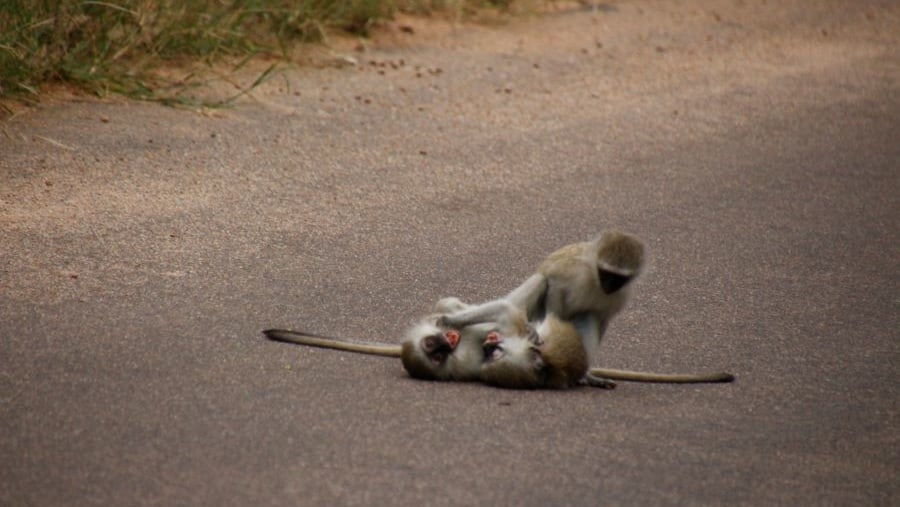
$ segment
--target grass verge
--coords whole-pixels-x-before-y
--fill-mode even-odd
[[[260,53],[272,54],[283,60],[289,58],[297,43],[321,40],[329,30],[339,29],[364,36],[373,24],[390,17],[399,10],[420,13],[442,10],[464,11],[489,6],[507,8],[513,0],[298,0],[3,0],[0,4],[0,98],[12,98],[24,102],[37,102],[43,84],[58,82],[67,83],[99,95],[116,93],[143,100],[153,100],[171,104],[191,103],[183,92],[205,83],[203,67],[211,68],[214,63],[226,61],[239,68],[250,58]],[[181,66],[193,70],[178,78],[167,78],[154,71],[164,66]],[[275,69],[277,63],[269,67],[252,86],[262,83]]]

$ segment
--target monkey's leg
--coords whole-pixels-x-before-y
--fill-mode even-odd
[[[513,316],[520,311],[510,303],[505,300],[497,300],[475,306],[460,312],[449,315],[442,316],[438,321],[438,326],[459,329],[470,325],[488,322],[506,322],[511,321]]]
[[[434,309],[435,313],[444,314],[456,313],[465,310],[471,306],[462,302],[459,298],[453,297],[447,297],[441,299],[435,304]]]

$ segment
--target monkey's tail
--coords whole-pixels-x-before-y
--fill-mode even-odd
[[[397,358],[401,357],[401,347],[397,345],[357,342],[343,340],[307,332],[278,329],[269,329],[262,332],[270,340],[282,342],[351,352]]]
[[[726,372],[722,372],[701,374],[664,374],[602,368],[592,368],[589,374],[597,376],[616,380],[644,382],[671,383],[725,383],[735,381],[735,375]]]

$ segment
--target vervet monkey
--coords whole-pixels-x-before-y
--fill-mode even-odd
[[[567,376],[578,369],[569,365],[580,365],[586,356],[589,364],[596,355],[596,350],[612,318],[623,309],[629,296],[629,284],[640,272],[644,264],[644,246],[636,236],[609,229],[593,241],[568,245],[549,255],[537,270],[547,280],[547,291],[543,298],[545,311],[548,316],[538,328],[537,337],[508,335],[503,339],[485,343],[485,362],[482,368],[482,378],[485,382],[506,387],[569,387],[551,379],[558,378],[560,369],[566,369]],[[669,383],[730,382],[735,378],[726,372],[698,375],[663,375],[616,371],[614,377],[603,378],[602,369],[585,369],[585,377],[575,380],[596,387],[611,388],[616,386],[611,379]],[[506,320],[519,310],[500,300],[474,307],[440,318],[438,323],[443,329],[461,328],[489,321]],[[573,337],[571,329],[555,323],[552,316],[572,323],[580,336],[583,352],[571,345]],[[524,299],[534,301],[541,299],[533,295]]]
[[[484,344],[484,360],[481,370],[481,380],[490,385],[509,388],[546,388],[565,389],[579,384],[588,374],[589,360],[582,342],[583,338],[579,331],[572,322],[561,320],[553,314],[547,314],[545,318],[540,322],[534,335],[528,338],[516,336],[506,338],[496,335],[487,337]]]
[[[267,330],[263,333],[272,340],[378,355],[400,357],[405,370],[414,378],[429,380],[479,381],[483,358],[483,343],[487,338],[496,339],[514,336],[529,336],[535,332],[522,313],[516,312],[499,313],[494,321],[479,323],[459,329],[444,327],[437,324],[439,317],[473,308],[456,298],[448,297],[437,302],[431,315],[424,317],[408,330],[402,345],[398,346],[356,342],[345,342],[309,333],[300,333],[284,330]],[[546,290],[546,281],[541,275],[533,275],[521,285],[499,301],[514,308],[538,308],[542,306],[542,297]]]
[[[509,295],[516,295],[515,301],[509,297],[461,310],[442,321],[446,325],[458,325],[459,321],[472,322],[503,317],[506,303],[512,303],[532,318],[535,314],[552,313],[564,320],[569,320],[582,313],[592,313],[601,327],[601,337],[609,320],[623,309],[629,296],[629,284],[640,272],[644,263],[644,246],[636,236],[613,230],[604,232],[593,241],[577,243],[565,246],[550,254],[538,267],[537,274],[543,276],[544,283],[533,283],[536,274]],[[532,305],[543,304],[542,312]],[[528,292],[542,290],[544,294]],[[516,304],[523,301],[526,305]]]
[[[475,325],[456,328],[439,325],[441,315],[462,313],[472,308],[456,298],[444,298],[435,305],[434,314],[424,318],[409,329],[401,347],[401,360],[406,371],[414,378],[429,380],[454,380],[471,381],[480,380],[480,372],[483,359],[483,343],[489,336],[493,339],[500,337],[529,336],[534,333],[523,312],[541,307],[547,284],[543,276],[533,275],[522,284],[497,302],[515,308],[523,308],[522,312],[498,312],[493,320],[484,320]]]
[[[625,307],[628,296],[628,284],[639,274],[644,262],[644,250],[642,242],[636,236],[609,229],[592,241],[568,245],[550,254],[538,268],[538,274],[546,279],[546,293],[543,297],[532,295],[524,299],[531,301],[543,300],[545,313],[567,321],[578,319],[581,324],[581,343],[589,360],[595,357],[597,348],[610,320]],[[492,382],[497,383],[501,377],[500,372],[509,378],[502,381],[506,387],[513,387],[514,379],[530,379],[523,387],[533,387],[532,383],[551,374],[556,367],[571,361],[577,364],[582,360],[581,354],[572,354],[573,347],[557,345],[553,332],[565,328],[548,324],[540,334],[543,343],[538,344],[526,337],[512,335],[505,338],[501,347],[492,350],[503,353],[485,364]],[[515,313],[523,311],[501,299],[441,317],[437,324],[444,329],[463,329],[469,326],[491,321],[510,320]],[[592,377],[585,380],[598,387],[614,387],[616,383],[599,378]],[[567,328],[561,335],[567,343],[570,336]],[[515,372],[519,368],[528,368],[529,372]]]

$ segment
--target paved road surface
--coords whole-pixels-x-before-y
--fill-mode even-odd
[[[118,100],[57,102],[1,125],[0,163],[0,505],[25,505],[897,505],[900,501],[900,386],[898,382],[900,311],[900,4],[891,1],[621,0],[595,10],[567,9],[501,26],[449,26],[411,19],[414,36],[396,29],[367,53],[350,53],[359,66],[296,69],[274,80],[232,109],[204,114]],[[647,241],[653,266],[638,283],[633,304],[612,325],[599,358],[603,365],[665,371],[732,370],[739,381],[719,386],[620,385],[615,391],[523,392],[407,379],[397,361],[267,343],[258,332],[269,326],[300,326],[346,336],[399,342],[404,326],[442,295],[480,301],[512,288],[551,250],[611,225],[634,231]]]

